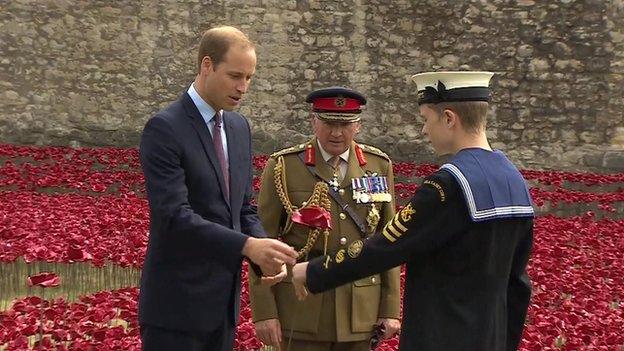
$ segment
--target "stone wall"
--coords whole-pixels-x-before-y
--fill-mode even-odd
[[[408,77],[421,71],[455,69],[490,70],[498,73],[492,82],[495,92],[489,125],[492,144],[508,153],[521,167],[611,171],[624,169],[624,0],[549,1],[456,0],[344,0],[269,0],[161,1],[0,0],[0,140],[4,143],[69,145],[78,146],[136,146],[145,120],[184,91],[194,77],[196,44],[202,31],[216,24],[231,24],[242,28],[258,45],[259,61],[257,75],[240,111],[252,121],[256,151],[265,153],[306,139],[311,132],[304,98],[311,89],[333,85],[346,85],[365,93],[369,99],[360,140],[383,148],[397,160],[438,162],[421,135],[414,89]]]

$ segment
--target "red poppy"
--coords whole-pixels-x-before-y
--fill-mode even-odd
[[[107,264],[141,267],[146,249],[149,214],[137,149],[47,147],[0,145],[0,262],[12,262],[19,258],[27,262],[65,262],[88,261],[97,266]],[[624,336],[621,331],[624,320],[624,221],[621,216],[624,208],[624,173],[606,174],[532,170],[523,170],[539,215],[535,222],[535,238],[528,270],[534,288],[520,350],[624,350]],[[0,349],[15,350],[29,349],[41,330],[44,336],[36,346],[59,350],[140,350],[136,287],[112,291],[105,291],[81,297],[78,302],[69,303],[61,299],[47,300],[34,296],[17,299],[9,310],[0,312]],[[394,166],[396,199],[398,209],[414,194],[423,178],[438,170],[437,165],[396,162]],[[250,309],[248,284],[242,283],[240,316],[234,351],[258,350],[262,345],[255,335]],[[321,208],[305,208],[294,214],[292,221],[315,228],[331,228],[330,214]],[[252,161],[256,174],[253,183],[254,192],[260,188],[259,174],[266,166],[268,155],[256,155]],[[398,349],[397,337],[381,342],[377,350],[389,351]],[[39,281],[38,275],[29,277],[29,284],[35,286],[54,285],[55,277]],[[242,281],[247,281],[247,266],[243,265]]]
[[[60,277],[56,274],[52,272],[43,272],[36,275],[29,276],[27,280],[29,286],[38,286],[46,288],[49,287],[57,287],[60,283]]]
[[[331,229],[332,226],[331,215],[327,210],[321,207],[317,206],[310,206],[299,209],[293,212],[292,217],[292,222],[304,225],[309,227],[321,229]]]

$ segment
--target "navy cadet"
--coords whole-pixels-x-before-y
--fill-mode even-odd
[[[440,169],[425,179],[411,200],[385,227],[382,232],[364,240],[356,240],[348,245],[348,254],[342,259],[335,253],[296,265],[293,269],[293,282],[301,299],[309,292],[316,294],[348,282],[407,262],[403,317],[400,350],[436,351],[445,350],[487,351],[516,350],[522,334],[531,291],[526,269],[532,243],[534,211],[525,181],[517,169],[501,151],[491,149],[486,136],[486,118],[490,96],[489,82],[493,72],[429,72],[412,76],[418,88],[418,105],[424,124],[422,131],[439,155],[453,155]]]
[[[312,105],[311,121],[315,136],[308,142],[276,152],[270,158],[264,170],[258,201],[259,215],[268,236],[278,237],[298,250],[300,262],[335,251],[339,254],[338,260],[348,259],[347,243],[362,239],[380,230],[395,215],[392,165],[387,155],[373,147],[353,141],[360,128],[361,110],[367,99],[358,92],[340,86],[313,91],[305,100]],[[352,283],[343,285],[299,303],[289,278],[272,287],[255,284],[253,274],[250,290],[252,312],[258,337],[266,344],[297,351],[326,351],[331,350],[368,351],[374,325],[385,325],[385,339],[396,333],[400,327],[400,272],[398,267],[362,277]]]

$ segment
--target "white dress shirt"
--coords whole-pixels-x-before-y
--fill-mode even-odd
[[[338,168],[340,172],[340,179],[344,179],[344,177],[346,174],[348,166],[348,162],[350,149],[347,149],[346,151],[339,155],[338,155],[341,161],[340,162]],[[317,139],[317,143],[320,151],[324,160],[328,163],[329,159],[333,157],[334,156],[324,150],[322,146],[318,141]]]
[[[215,123],[214,117],[216,112],[209,104],[204,101],[195,89],[192,83],[187,92],[198,109],[201,115],[208,127],[212,137]],[[224,124],[222,118],[221,134],[221,138],[224,150],[223,149],[226,160],[229,160],[228,154],[227,141]],[[223,116],[223,110],[220,110],[221,116]]]

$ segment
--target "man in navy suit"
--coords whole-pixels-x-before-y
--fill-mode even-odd
[[[149,242],[142,274],[139,301],[139,317],[143,350],[231,350],[238,316],[242,258],[248,258],[256,272],[265,276],[268,283],[275,283],[285,276],[285,264],[295,264],[296,252],[291,247],[277,240],[266,238],[255,209],[250,203],[252,192],[252,151],[249,125],[245,118],[232,110],[238,106],[255,72],[256,58],[254,46],[242,32],[232,27],[217,27],[205,32],[200,43],[198,59],[198,73],[193,83],[179,98],[148,121],[141,137],[140,156],[145,178],[151,218]]]

